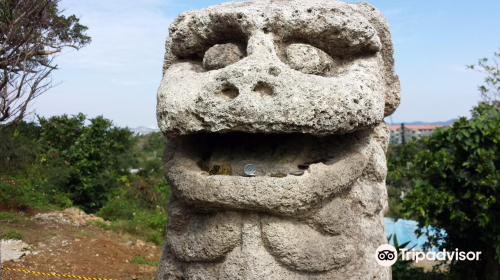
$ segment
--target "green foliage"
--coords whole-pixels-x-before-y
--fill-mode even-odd
[[[10,173],[15,172],[20,169],[27,168],[31,163],[35,161],[42,150],[41,144],[36,141],[40,136],[41,131],[40,127],[33,123],[20,122],[15,125],[9,127],[0,132],[0,174]]]
[[[403,204],[403,200],[401,198],[401,191],[391,186],[387,186],[388,198],[388,204],[389,208],[387,214],[386,212],[385,217],[389,217],[395,219],[404,218]]]
[[[146,140],[144,144],[143,149],[144,152],[152,155],[155,151],[159,154],[157,155],[160,156],[167,142],[167,140],[163,135],[161,132],[154,132],[143,136]]]
[[[495,52],[492,60],[492,64],[488,65],[489,58],[485,58],[479,59],[477,65],[468,65],[467,68],[470,69],[478,69],[478,71],[483,73],[487,75],[484,82],[484,85],[479,86],[478,88],[484,101],[492,104],[499,108],[500,108],[500,69],[499,65],[500,53]]]
[[[130,185],[121,187],[120,194],[110,200],[96,215],[113,222],[109,225],[98,225],[104,228],[121,232],[125,232],[133,235],[145,237],[147,241],[160,245],[164,243],[165,229],[167,215],[164,208],[167,204],[171,191],[169,186],[165,179],[160,180],[151,178],[144,179],[139,177],[134,177]]]
[[[410,250],[415,247],[407,248],[407,247],[410,242],[406,242],[402,244],[399,244],[396,234],[393,235],[388,236],[388,244],[393,238],[393,243],[397,253],[397,261],[392,266],[392,273],[393,279],[397,280],[398,279],[412,279],[414,278],[409,278],[412,276],[411,269],[412,260],[403,260],[402,258],[402,254],[399,249],[406,249]]]
[[[153,243],[160,246],[164,243],[165,239],[165,222],[163,224],[161,227],[155,227],[158,225],[154,223],[155,228],[150,227],[151,224],[148,223],[148,219],[151,217],[160,216],[157,214],[152,214],[149,212],[138,212],[132,219],[128,220],[117,220],[113,221],[108,225],[107,223],[99,221],[94,221],[93,224],[103,229],[108,230],[112,230],[121,233],[127,233],[144,239],[149,242]],[[166,221],[167,215],[163,213],[164,221]]]
[[[42,129],[40,141],[49,148],[42,156],[42,161],[51,164],[63,162],[70,168],[63,191],[69,193],[74,204],[82,206],[88,212],[95,212],[108,200],[108,196],[116,189],[118,181],[126,171],[118,169],[120,156],[133,146],[132,135],[131,131],[113,126],[111,121],[100,116],[89,120],[90,124],[85,126],[86,117],[81,113],[71,117],[65,115],[52,117],[48,119],[38,118]]]
[[[98,211],[98,215],[112,223],[95,222],[96,225],[105,229],[132,234],[159,245],[163,244],[165,237],[166,207],[171,190],[163,176],[160,156],[166,141],[161,133],[133,137],[129,130],[114,127],[110,121],[100,117],[88,120],[83,113],[75,116],[62,115],[49,118],[39,118],[40,125],[22,122],[14,125],[0,132],[0,154],[4,160],[0,162],[0,201],[8,201],[20,207],[26,206],[48,210],[77,206],[88,212]],[[142,170],[137,174],[130,174],[127,170],[134,165]],[[153,157],[155,150],[158,157]]]
[[[137,140],[135,156],[135,161],[130,163],[133,168],[138,168],[142,169],[137,174],[143,177],[156,176],[163,176],[162,170],[161,155],[167,142],[167,140],[161,132],[156,132],[145,135],[137,136],[136,139]]]
[[[0,32],[2,40],[0,62],[0,92],[2,92],[2,102],[0,102],[0,131],[22,120],[28,113],[27,111],[31,102],[52,87],[50,73],[58,67],[53,62],[54,54],[59,53],[64,49],[69,48],[79,49],[90,43],[91,38],[86,35],[87,27],[81,24],[75,15],[65,16],[58,8],[59,0],[2,0],[0,4]]]
[[[0,234],[0,239],[8,240],[9,239],[17,239],[21,240],[23,235],[22,234],[22,233],[14,229],[9,229],[9,230]]]
[[[408,190],[411,188],[413,175],[411,166],[413,163],[413,159],[418,153],[424,149],[424,143],[422,139],[413,138],[411,142],[406,143],[404,146],[397,144],[396,145],[390,144],[386,155],[387,157],[387,161],[388,173],[386,182],[397,189],[404,190]]]
[[[492,105],[483,103],[473,109],[471,119],[461,118],[451,128],[435,130],[432,136],[424,140],[425,149],[419,152],[414,158],[413,175],[415,185],[404,201],[407,216],[417,215],[420,227],[432,225],[446,230],[448,236],[435,235],[430,237],[430,245],[436,246],[439,239],[445,239],[441,247],[450,251],[457,249],[464,251],[482,251],[483,257],[480,262],[451,262],[450,271],[459,279],[493,279],[500,271],[499,261],[500,251],[500,205],[498,201],[500,194],[500,110]]]
[[[131,263],[144,264],[146,264],[152,266],[158,266],[158,261],[147,261],[144,256],[135,255]]]
[[[54,201],[55,205],[63,209],[69,208],[73,206],[72,202],[69,198],[70,195],[66,193],[61,192],[57,192],[59,193],[54,194]]]
[[[414,137],[412,142],[408,142],[404,145],[396,144],[390,144],[386,155],[388,172],[386,180],[388,187],[388,195],[389,209],[385,216],[397,219],[398,218],[403,218],[405,213],[404,214],[401,197],[404,191],[404,195],[409,192],[413,184],[413,170],[411,167],[414,156],[423,149],[423,144],[422,140],[418,140]]]
[[[80,24],[78,18],[74,15],[67,17],[61,14],[57,6],[59,1],[55,0],[33,0],[27,1],[12,0],[8,1],[2,1],[0,5],[0,22],[8,22],[13,19],[17,19],[13,32],[19,34],[19,41],[23,41],[21,37],[32,37],[30,38],[41,40],[41,44],[49,46],[59,46],[64,44],[72,46],[76,48],[80,48],[91,42],[91,38],[85,34],[88,28]],[[27,16],[22,16],[28,12]],[[32,44],[38,43],[34,41]]]
[[[392,278],[395,280],[434,280],[453,279],[445,273],[439,272],[436,268],[431,271],[425,272],[423,268],[419,267],[412,267],[413,260],[403,260],[403,256],[399,249],[405,249],[410,250],[415,247],[406,247],[409,245],[410,241],[400,244],[399,243],[396,235],[395,234],[388,237],[388,244],[392,238],[393,242],[395,248],[398,253],[397,261],[391,266],[392,272]]]
[[[33,177],[17,177],[9,178],[5,177],[0,179],[0,201],[4,201],[14,203],[21,207],[29,206],[33,207],[42,208],[49,206],[50,202],[50,195],[40,191],[40,186],[43,182]]]

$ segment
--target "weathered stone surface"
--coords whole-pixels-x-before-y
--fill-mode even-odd
[[[223,68],[237,62],[245,56],[244,51],[246,50],[242,50],[243,47],[230,43],[225,44],[217,44],[212,47],[205,52],[203,59],[203,67],[207,70],[215,70]]]
[[[171,203],[169,206],[169,213],[176,213],[169,216],[166,241],[170,249],[177,259],[188,262],[213,262],[222,260],[224,256],[240,243],[241,237],[241,214],[234,212],[224,212],[200,214],[192,213],[182,215],[177,215],[180,211],[174,208],[184,207],[178,203]]]
[[[377,11],[364,4],[350,4],[326,0],[309,1],[252,1],[227,3],[197,11],[189,11],[182,14],[172,24],[166,46],[165,73],[159,90],[157,115],[160,127],[169,137],[201,132],[227,132],[232,131],[273,133],[298,132],[320,135],[337,134],[355,131],[380,122],[384,116],[392,113],[399,103],[399,82],[393,70],[392,46],[386,21]],[[213,60],[213,45],[229,43],[246,46],[247,57],[231,64],[216,70],[206,69],[199,66],[203,60]],[[332,59],[334,68],[329,76],[319,76],[294,70],[298,68],[311,70],[311,61],[305,61],[307,65],[299,66],[300,49],[295,44],[308,45],[320,51],[323,63]],[[225,90],[229,85],[237,89],[239,93],[235,98],[221,98],[220,92]],[[259,83],[268,85],[273,95],[263,95],[253,90]],[[269,75],[270,67],[278,71],[280,75]],[[288,64],[287,55],[295,58]],[[233,56],[230,50],[227,56]]]
[[[265,218],[262,223],[262,227],[263,239],[270,253],[281,263],[294,270],[312,272],[322,272],[329,271],[334,268],[344,266],[348,263],[355,257],[354,248],[343,235],[335,236],[319,232],[305,224],[300,222],[289,221],[274,217],[270,218]]]
[[[386,169],[385,154],[389,140],[389,131],[383,119],[398,107],[400,100],[399,80],[394,71],[393,49],[388,24],[379,11],[366,3],[349,4],[330,0],[257,0],[227,3],[181,14],[170,27],[164,62],[164,75],[158,93],[157,117],[160,128],[169,139],[162,158],[166,177],[172,189],[172,196],[169,204],[166,241],[157,273],[157,279],[281,279],[391,279],[390,269],[377,264],[374,255],[377,246],[387,242],[382,217],[387,212]],[[229,163],[232,169],[231,175],[209,175],[206,168]],[[247,164],[255,164],[257,177],[246,177],[242,168]],[[301,165],[303,176],[270,177],[274,173],[287,173],[298,170]]]
[[[354,218],[354,213],[351,208],[349,204],[343,199],[338,196],[331,201],[326,204],[323,208],[321,208],[313,218],[316,223],[320,225],[322,230],[328,233],[335,235],[347,235],[354,230],[358,230],[353,226],[352,222]]]
[[[290,44],[286,49],[287,64],[290,67],[305,74],[310,74],[324,76],[328,75],[334,66],[335,63],[331,57],[323,51],[310,45],[304,44]]]

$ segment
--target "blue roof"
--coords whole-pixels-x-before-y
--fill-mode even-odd
[[[384,217],[384,221],[387,237],[396,234],[399,245],[409,241],[411,242],[405,248],[411,248],[414,246],[415,250],[419,250],[423,251],[423,244],[427,242],[427,236],[426,232],[429,231],[429,235],[435,234],[436,230],[432,227],[425,228],[422,230],[423,234],[418,238],[415,232],[418,228],[418,224],[417,221],[409,220],[399,219],[395,222],[393,218]],[[431,251],[437,252],[439,248],[432,248]],[[391,238],[390,244],[394,246],[393,240]],[[444,230],[441,232],[445,234]]]

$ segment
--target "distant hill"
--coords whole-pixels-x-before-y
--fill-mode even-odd
[[[420,121],[412,122],[404,122],[405,125],[452,125],[457,119],[452,119],[447,121],[429,122],[424,122]],[[387,124],[392,125],[401,125],[401,122],[397,123],[396,122],[392,124],[390,122],[390,118],[386,118],[385,120]]]
[[[139,126],[141,127],[133,128],[128,128],[132,131],[137,135],[144,135],[155,132],[159,132],[160,130],[159,128],[149,127]]]

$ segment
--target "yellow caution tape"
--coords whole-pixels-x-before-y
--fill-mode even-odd
[[[92,277],[88,277],[71,275],[62,274],[50,273],[39,272],[21,269],[8,268],[2,267],[2,270],[12,271],[19,272],[30,273],[40,275],[52,276],[59,277],[65,277],[81,279],[98,280],[119,280],[117,279],[97,278]]]

